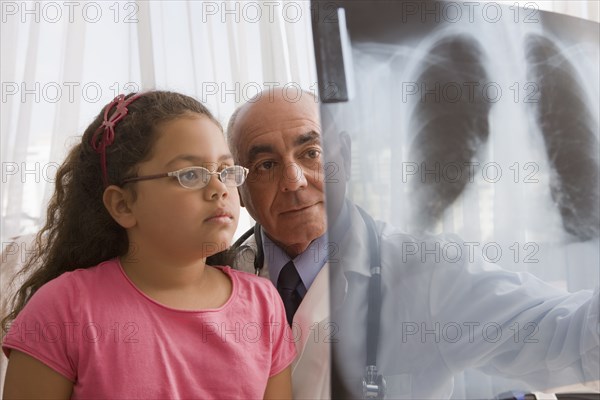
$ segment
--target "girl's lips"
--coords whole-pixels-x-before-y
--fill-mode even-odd
[[[205,221],[210,222],[230,222],[234,220],[233,214],[225,210],[218,210],[205,220]]]
[[[217,215],[219,216],[214,216],[207,219],[206,222],[229,223],[230,223],[233,221],[233,217],[229,215]]]

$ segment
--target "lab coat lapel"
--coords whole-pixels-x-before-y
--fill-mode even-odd
[[[292,367],[293,391],[294,398],[331,398],[330,379],[331,372],[330,353],[330,344],[333,332],[329,316],[329,267],[326,263],[315,279],[309,290],[303,299],[294,317],[293,324],[293,331],[298,355]],[[310,385],[305,384],[310,381]]]

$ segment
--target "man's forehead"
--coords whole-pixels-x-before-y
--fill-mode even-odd
[[[308,99],[301,101],[295,103],[280,99],[274,99],[270,100],[262,99],[259,102],[247,105],[238,118],[239,127],[243,136],[253,136],[257,134],[268,133],[272,132],[305,128],[313,131],[320,132],[319,117],[319,111],[317,106],[313,101],[312,105]]]
[[[318,120],[303,118],[289,118],[285,116],[261,119],[244,124],[242,136],[243,136],[242,140],[246,139],[246,140],[271,133],[290,134],[300,134],[312,131],[320,133],[320,128]]]

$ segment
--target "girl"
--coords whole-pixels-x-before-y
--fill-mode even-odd
[[[4,329],[11,323],[2,345],[9,360],[3,398],[197,399],[202,398],[291,398],[290,365],[296,354],[279,295],[268,281],[225,267],[208,267],[206,258],[227,248],[235,231],[239,212],[237,187],[245,181],[247,169],[234,165],[219,124],[205,107],[186,95],[156,91],[126,97],[122,95],[106,106],[85,132],[80,143],[74,147],[57,173],[56,190],[48,208],[47,221],[36,240],[36,250],[25,266],[26,279],[12,300],[12,312],[2,320]]]

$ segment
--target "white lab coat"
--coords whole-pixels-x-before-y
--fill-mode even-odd
[[[446,247],[445,257],[430,253],[423,261],[422,252],[409,256],[406,249],[426,243],[378,221],[382,269],[382,307],[378,365],[388,384],[387,398],[449,398],[454,386],[453,376],[467,368],[480,367],[486,372],[525,380],[539,390],[580,382],[596,381],[600,378],[599,297],[598,289],[570,294],[559,290],[526,273],[513,273],[479,259],[470,262],[469,250],[462,247],[462,257],[449,260],[448,249],[458,249],[461,242],[457,237],[429,237],[426,242],[430,249]],[[298,354],[292,373],[294,399],[330,399],[330,344],[335,342],[338,365],[350,390],[360,397],[366,357],[366,340],[367,290],[369,278],[369,253],[366,227],[356,208],[348,202],[352,226],[330,253],[330,259],[309,289],[294,318],[294,329]],[[238,254],[235,267],[254,273],[253,258],[247,251]],[[256,244],[252,236],[246,244],[255,249]],[[265,264],[260,275],[267,276],[269,267]],[[330,298],[334,313],[332,318],[329,310]]]

